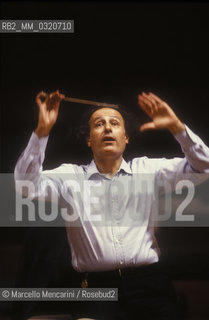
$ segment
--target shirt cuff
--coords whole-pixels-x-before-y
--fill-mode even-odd
[[[40,153],[45,152],[45,151],[49,136],[44,137],[40,138],[39,138],[35,132],[33,132],[30,138],[27,148],[27,152],[31,153],[36,154]]]
[[[203,144],[202,140],[188,128],[189,127],[185,125],[185,130],[182,132],[174,135],[175,138],[180,144],[183,149],[187,149],[191,147],[196,144]]]

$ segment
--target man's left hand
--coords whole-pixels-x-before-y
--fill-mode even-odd
[[[144,112],[145,111],[152,120],[151,122],[148,122],[144,124],[140,127],[140,131],[142,132],[146,130],[152,129],[168,129],[172,134],[176,134],[181,132],[185,130],[185,126],[184,125],[179,119],[174,112],[166,102],[162,100],[157,96],[152,93],[147,94],[143,92],[142,94],[138,95],[138,103]]]

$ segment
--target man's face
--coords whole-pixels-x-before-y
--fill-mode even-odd
[[[125,130],[124,120],[120,113],[116,110],[111,108],[103,108],[94,112],[91,117],[89,122],[90,126],[90,134],[87,139],[87,143],[89,147],[91,147],[94,157],[113,157],[117,158],[122,155],[129,140]]]

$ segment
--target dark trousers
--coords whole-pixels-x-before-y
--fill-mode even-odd
[[[121,276],[118,270],[114,271],[90,273],[87,275],[88,287],[91,288],[118,288],[118,301],[91,301],[73,302],[71,312],[75,319],[81,317],[87,317],[99,320],[125,320],[129,319],[140,320],[150,319],[157,320],[177,320],[181,319],[178,309],[176,293],[172,284],[169,278],[161,269],[160,264],[156,263],[148,266],[137,268],[125,269],[121,271]],[[86,276],[82,273],[81,279]]]

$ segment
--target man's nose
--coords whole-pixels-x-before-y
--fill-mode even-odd
[[[108,131],[112,131],[112,129],[111,124],[107,122],[105,125],[105,131],[110,132]]]

